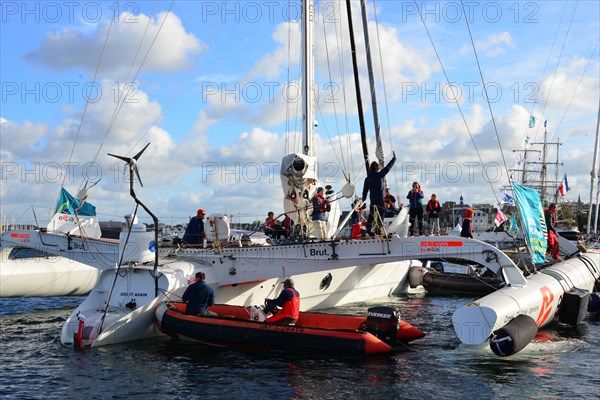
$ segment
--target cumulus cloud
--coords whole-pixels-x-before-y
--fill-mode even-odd
[[[512,35],[508,32],[503,32],[499,34],[492,34],[487,38],[481,41],[476,41],[476,46],[479,50],[484,52],[486,55],[491,57],[501,55],[506,53],[506,47],[513,47]]]
[[[106,47],[100,63],[99,73],[101,77],[125,78],[135,60],[133,71],[137,71],[143,59],[145,71],[173,72],[190,66],[190,57],[200,52],[200,41],[193,35],[186,32],[180,19],[173,13],[162,12],[152,18],[141,13],[134,18],[127,14],[122,14],[118,21],[129,21],[110,25],[110,20],[99,23],[96,30],[89,34],[76,30],[65,29],[61,31],[47,34],[37,50],[27,53],[24,58],[31,63],[45,66],[57,71],[61,71],[78,67],[82,68],[92,75],[96,69],[106,40]]]

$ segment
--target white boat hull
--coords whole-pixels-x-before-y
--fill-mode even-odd
[[[77,295],[83,295],[89,292],[96,282],[100,274],[100,270],[63,257],[51,256],[44,257],[40,256],[11,259],[9,255],[13,249],[11,245],[2,248],[0,256],[0,297],[43,297]]]
[[[455,311],[452,318],[455,331],[462,343],[473,345],[482,344],[491,336],[493,332],[502,327],[519,315],[527,315],[535,321],[538,328],[548,324],[555,316],[559,308],[564,293],[576,288],[585,290],[589,292],[593,290],[595,280],[600,277],[600,254],[591,252],[556,264],[528,277],[526,285],[514,285],[503,288],[463,307]]]
[[[218,286],[219,267],[199,266],[185,262],[175,262],[161,267],[162,276],[159,280],[160,295],[155,297],[154,281],[148,268],[123,268],[116,281],[113,271],[105,271],[88,297],[72,314],[63,327],[61,334],[61,343],[72,346],[78,326],[78,313],[84,314],[88,334],[83,342],[84,346],[98,346],[112,344],[161,335],[154,325],[154,309],[165,300],[179,300],[194,273],[201,270],[206,274],[208,284],[215,288],[216,303],[248,306],[264,303],[264,299],[277,297],[282,289],[285,276],[241,284]],[[408,261],[390,263],[334,269],[295,275],[295,286],[301,294],[301,310],[305,311],[332,307],[345,304],[384,297],[407,289],[407,270],[416,262]],[[135,309],[125,306],[133,300],[137,303]],[[107,301],[110,307],[101,323]]]

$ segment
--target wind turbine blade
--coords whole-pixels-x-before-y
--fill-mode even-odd
[[[149,142],[141,151],[136,154],[133,158],[134,159],[137,161],[150,144]]]
[[[134,170],[139,181],[141,187],[143,187],[142,181],[141,179],[137,165],[138,164],[133,164],[133,170]]]
[[[128,164],[130,164],[130,158],[117,155],[109,153],[106,153],[110,156],[120,159],[124,161]]]

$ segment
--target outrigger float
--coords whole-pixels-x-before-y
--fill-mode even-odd
[[[455,331],[461,342],[471,345],[479,345],[488,340],[492,351],[499,356],[508,356],[516,353],[525,347],[535,336],[539,328],[547,325],[558,316],[558,322],[575,326],[582,322],[588,310],[588,304],[594,303],[597,310],[598,296],[598,284],[600,277],[600,253],[588,252],[550,266],[528,277],[525,283],[509,285],[482,298],[466,305],[455,311],[452,318]]]
[[[205,315],[185,315],[186,304],[178,302],[164,302],[158,306],[155,313],[157,324],[162,332],[169,335],[175,339],[184,338],[192,339],[209,345],[235,347],[245,349],[276,350],[346,354],[384,354],[405,349],[407,343],[425,336],[423,332],[399,318],[397,311],[388,307],[373,307],[368,310],[367,317],[319,313],[301,312],[295,325],[279,325],[265,322],[266,315],[262,307],[247,307],[224,305],[215,305],[208,308],[217,316]]]

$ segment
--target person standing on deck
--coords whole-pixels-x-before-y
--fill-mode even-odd
[[[196,216],[192,217],[187,225],[186,230],[182,239],[182,244],[189,246],[202,246],[205,238],[206,237],[204,229],[204,218],[206,214],[204,209],[199,209]]]
[[[362,201],[365,202],[368,194],[369,194],[370,206],[370,213],[367,222],[367,232],[370,236],[374,236],[373,229],[373,222],[376,226],[375,233],[380,234],[380,228],[382,223],[385,210],[384,192],[385,184],[384,179],[393,166],[396,160],[396,154],[393,150],[393,156],[389,163],[382,169],[377,162],[372,162],[370,165],[369,171],[365,179],[362,194]]]
[[[409,219],[410,221],[409,236],[413,236],[414,234],[417,222],[418,222],[419,226],[419,235],[423,235],[423,211],[422,200],[424,196],[423,192],[418,182],[413,182],[411,192],[410,190],[406,198],[409,199]]]
[[[474,210],[468,207],[465,211],[465,216],[462,225],[462,227],[460,235],[462,237],[469,238],[473,239],[472,228],[472,218],[474,215]]]
[[[429,223],[431,228],[430,234],[431,236],[436,235],[440,235],[439,213],[441,209],[439,202],[437,198],[436,194],[432,194],[430,199],[426,207],[429,217]]]
[[[553,203],[549,205],[548,210],[544,210],[545,221],[547,228],[548,233],[547,242],[547,254],[551,254],[554,260],[559,260],[559,254],[558,234],[555,228],[556,218],[556,204]]]
[[[324,187],[319,187],[313,199],[313,209],[312,218],[314,234],[317,238],[321,239],[325,239],[327,236],[327,212],[331,211],[331,206],[329,202],[329,199],[324,197],[325,191]]]

